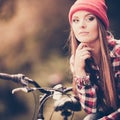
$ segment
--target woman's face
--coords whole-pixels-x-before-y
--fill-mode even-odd
[[[85,11],[77,11],[79,12],[75,12],[72,17],[72,25],[71,23],[73,31],[75,35],[75,36],[79,42],[87,43],[91,43],[92,41],[92,43],[97,40],[98,40],[98,35],[99,37],[98,32],[99,34],[98,30],[98,26],[97,19],[94,15],[89,12]]]

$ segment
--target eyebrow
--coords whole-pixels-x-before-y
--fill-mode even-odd
[[[89,16],[89,15],[96,16],[90,13],[87,13],[87,15],[86,13],[84,17]],[[72,19],[74,17],[75,18],[79,18],[78,15],[73,15]]]

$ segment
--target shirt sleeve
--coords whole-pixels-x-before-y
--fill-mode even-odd
[[[85,112],[90,113],[96,113],[97,109],[96,106],[97,102],[96,87],[91,85],[87,86],[82,86],[80,89],[76,84],[76,87],[79,99],[82,107],[85,111]]]
[[[101,120],[119,120],[120,116],[120,110],[118,108],[118,110],[114,112],[107,116],[103,116],[105,117],[98,119]]]

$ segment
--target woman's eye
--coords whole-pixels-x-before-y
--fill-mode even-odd
[[[72,22],[75,23],[79,22],[79,20],[77,19],[73,19]]]
[[[90,21],[92,21],[96,18],[94,16],[90,16],[85,20]]]
[[[92,21],[96,18],[94,17],[93,16],[88,19],[91,21]]]

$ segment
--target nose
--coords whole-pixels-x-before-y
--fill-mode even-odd
[[[79,23],[79,27],[82,28],[86,28],[86,24],[85,20],[81,20]]]

